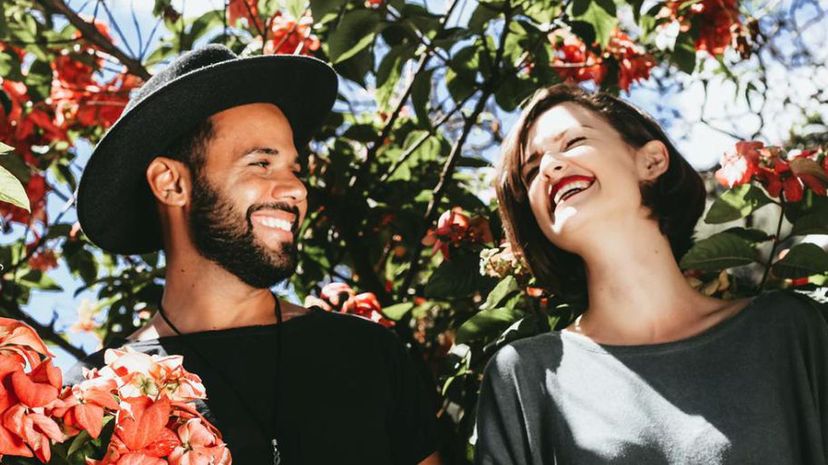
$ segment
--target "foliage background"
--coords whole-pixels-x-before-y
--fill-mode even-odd
[[[503,237],[490,183],[498,146],[515,117],[519,103],[538,88],[567,79],[621,94],[654,114],[709,181],[711,208],[699,229],[700,243],[682,263],[691,282],[705,292],[727,297],[754,294],[764,287],[795,287],[824,301],[828,256],[824,251],[828,214],[825,198],[806,184],[802,201],[788,202],[759,181],[725,190],[712,176],[720,156],[738,140],[757,139],[789,149],[816,149],[826,142],[827,89],[825,2],[802,0],[763,1],[707,0],[680,2],[605,0],[528,1],[422,0],[260,0],[127,2],[123,0],[10,0],[0,5],[0,140],[15,150],[0,157],[0,164],[24,184],[32,212],[0,203],[3,233],[0,242],[0,315],[26,320],[57,348],[63,366],[117,336],[129,334],[151,315],[163,287],[164,260],[159,254],[127,257],[109,255],[88,242],[76,226],[73,191],[92,146],[120,114],[132,89],[179,53],[209,42],[224,43],[240,53],[305,53],[332,62],[342,78],[336,108],[311,146],[308,162],[312,209],[301,229],[301,269],[280,291],[296,300],[332,297],[320,291],[327,282],[344,283],[355,292],[374,294],[347,308],[380,311],[423,362],[423,375],[434,380],[444,438],[444,456],[449,463],[464,463],[471,452],[474,406],[481,369],[495,348],[504,342],[565,325],[576,311],[533,287],[529,275],[499,245]]]

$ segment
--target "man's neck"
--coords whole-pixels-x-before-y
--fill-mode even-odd
[[[269,289],[253,288],[215,263],[199,256],[185,260],[180,257],[170,256],[167,263],[166,282],[161,304],[167,317],[176,328],[172,328],[157,314],[142,328],[131,336],[129,340],[143,340],[176,334],[176,329],[183,334],[248,326],[274,324],[276,321],[274,296]],[[283,321],[304,313],[306,309],[283,301],[282,306]]]

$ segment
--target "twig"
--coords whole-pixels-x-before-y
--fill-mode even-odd
[[[70,23],[79,31],[85,39],[103,51],[112,56],[122,63],[130,73],[139,77],[145,80],[149,79],[151,75],[141,62],[131,57],[119,48],[114,45],[111,40],[106,37],[99,31],[95,25],[84,20],[62,0],[37,0],[39,4],[52,14],[59,14],[65,16]]]

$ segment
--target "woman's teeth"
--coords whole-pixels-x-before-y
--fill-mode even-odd
[[[290,222],[281,219],[268,217],[260,217],[255,220],[263,226],[271,228],[275,228],[280,229],[287,232],[291,232],[292,226]]]
[[[553,200],[556,205],[561,201],[577,193],[582,191],[591,186],[592,182],[590,181],[574,181],[569,183],[558,191],[555,195]]]

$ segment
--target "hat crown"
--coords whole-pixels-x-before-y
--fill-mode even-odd
[[[159,72],[151,77],[134,95],[125,108],[125,113],[137,105],[146,97],[175,79],[190,73],[218,63],[239,58],[228,47],[218,44],[212,44],[203,48],[192,50],[179,57]]]

